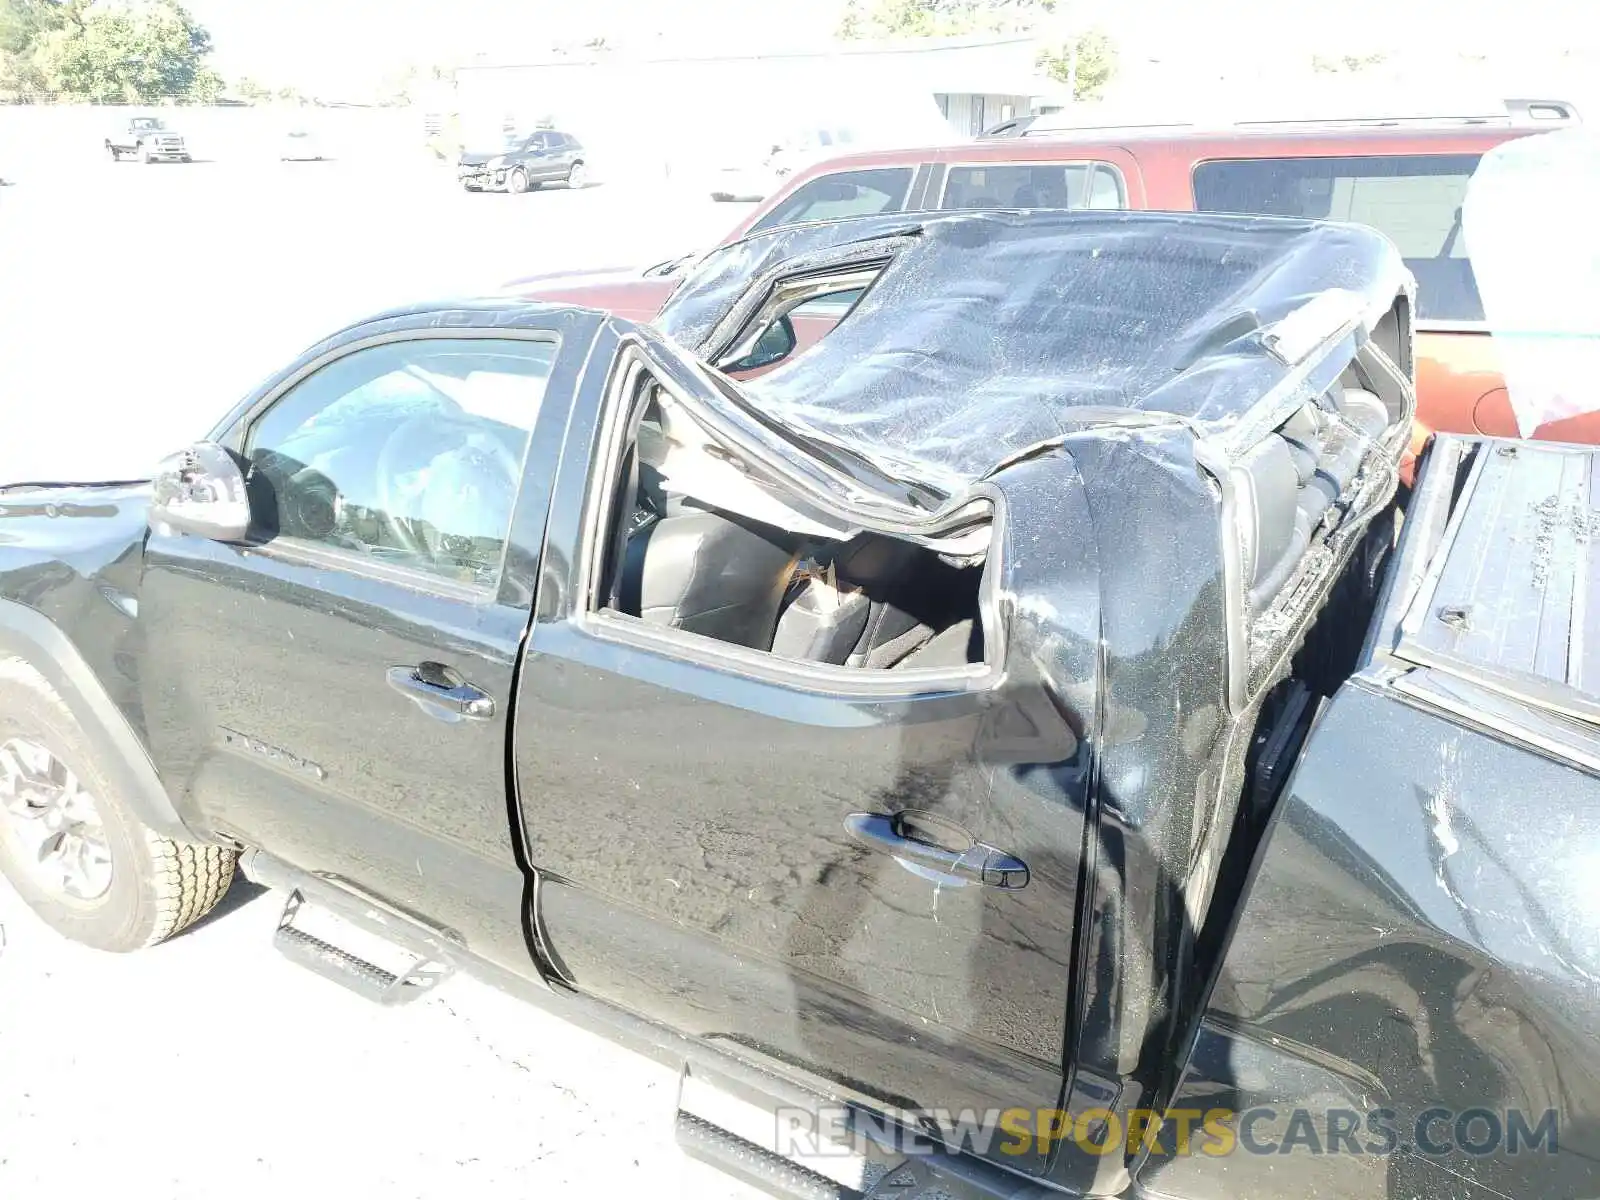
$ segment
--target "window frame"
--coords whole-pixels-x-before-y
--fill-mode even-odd
[[[1202,167],[1218,164],[1255,164],[1285,162],[1314,162],[1364,160],[1387,161],[1398,159],[1445,159],[1475,157],[1480,160],[1489,151],[1481,150],[1426,151],[1402,154],[1302,153],[1286,155],[1260,155],[1254,156],[1228,155],[1214,156],[1193,160],[1189,170],[1189,199],[1194,211],[1225,214],[1233,210],[1202,209],[1199,204],[1197,176]],[[1413,333],[1490,334],[1491,326],[1487,318],[1482,320],[1439,317],[1423,317],[1417,314],[1413,321]],[[1466,260],[1471,271],[1471,258],[1469,253]]]
[[[804,662],[721,641],[708,635],[654,625],[606,606],[605,571],[614,528],[617,481],[630,436],[651,385],[673,401],[683,403],[683,395],[642,344],[629,339],[620,344],[598,410],[585,455],[575,454],[571,445],[562,454],[562,471],[573,470],[580,457],[587,473],[580,502],[580,531],[570,568],[572,602],[565,619],[576,631],[598,641],[645,652],[669,661],[815,695],[909,701],[953,693],[968,694],[998,691],[1005,683],[1006,638],[998,618],[1007,518],[1004,496],[996,489],[982,485],[974,489],[974,501],[988,506],[990,538],[979,586],[977,619],[984,633],[985,661],[956,667],[866,668]],[[558,494],[568,486],[557,480]]]
[[[812,185],[824,181],[867,172],[892,171],[906,171],[905,186],[898,204],[880,210],[873,215],[881,216],[912,211],[911,204],[921,162],[908,162],[857,166],[811,176],[796,186],[741,233],[743,238],[775,229],[830,220],[851,219],[847,217],[814,217],[780,220],[774,219],[796,196]]]
[[[249,553],[289,565],[336,571],[434,597],[486,606],[494,604],[504,581],[513,527],[527,477],[528,462],[534,447],[540,417],[545,410],[542,396],[520,456],[518,478],[511,499],[512,522],[506,529],[492,582],[485,584],[466,584],[428,571],[315,542],[276,535],[267,541],[250,544]],[[549,386],[564,341],[558,330],[479,327],[391,330],[341,344],[301,364],[237,415],[219,442],[247,460],[250,439],[262,419],[301,385],[328,366],[366,350],[406,342],[514,341],[553,345]]]
[[[1029,158],[1020,160],[1002,159],[952,160],[946,163],[935,202],[931,207],[931,211],[948,212],[982,211],[945,207],[953,172],[963,168],[977,169],[1058,167],[1063,169],[1074,166],[1088,167],[1090,180],[1100,168],[1109,171],[1116,184],[1120,203],[1116,209],[1104,209],[1088,207],[1064,210],[1074,212],[1129,212],[1129,192],[1125,175],[1118,165],[1105,159],[1089,158],[1056,159],[1048,158]],[[1013,206],[1001,205],[1002,210]]]

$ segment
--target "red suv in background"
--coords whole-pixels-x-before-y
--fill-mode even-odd
[[[1537,102],[1555,120],[1471,119],[1240,126],[1208,132],[1174,126],[1093,130],[1041,130],[1036,123],[1022,136],[980,140],[942,147],[868,152],[828,160],[798,174],[729,233],[722,244],[780,225],[899,211],[1041,207],[1244,212],[1360,222],[1380,229],[1394,241],[1418,282],[1417,342],[1418,408],[1413,455],[1433,431],[1516,436],[1517,430],[1461,231],[1461,204],[1481,154],[1502,142],[1577,119],[1569,105]],[[527,295],[591,305],[647,322],[657,313],[692,258],[620,279],[512,284]],[[1600,443],[1600,413],[1541,425],[1535,438]],[[802,346],[825,333],[809,321]]]

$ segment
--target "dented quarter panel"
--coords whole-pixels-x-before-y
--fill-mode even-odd
[[[1212,1001],[1211,1011],[1254,1045],[1269,1046],[1280,1060],[1265,1077],[1322,1063],[1374,1105],[1395,1109],[1402,1136],[1429,1107],[1522,1109],[1532,1126],[1547,1109],[1559,1111],[1559,1153],[1396,1155],[1371,1194],[1443,1200],[1477,1188],[1512,1197],[1593,1195],[1600,1168],[1600,789],[1589,773],[1406,703],[1392,692],[1367,682],[1345,686],[1321,719],[1272,828]],[[1273,1169],[1254,1155],[1174,1162],[1151,1173],[1162,1193],[1199,1197],[1252,1193],[1250,1172]],[[1350,1166],[1334,1155],[1299,1163],[1300,1195],[1329,1196]],[[1242,1061],[1246,1050],[1240,1041],[1216,1054]]]

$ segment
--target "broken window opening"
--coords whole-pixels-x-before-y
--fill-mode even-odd
[[[769,298],[740,328],[714,363],[719,369],[737,379],[750,379],[771,371],[822,340],[847,317],[881,272],[882,263],[868,267],[819,277],[789,280],[775,288]]]
[[[760,652],[785,662],[853,671],[964,670],[987,662],[980,602],[992,526],[975,551],[971,529],[963,535],[959,554],[872,531],[845,532],[814,522],[703,430],[663,388],[646,379],[617,460],[606,542],[609,554],[594,606],[607,614]]]

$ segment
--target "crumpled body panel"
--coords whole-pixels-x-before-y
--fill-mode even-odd
[[[919,481],[950,495],[1014,457],[1087,426],[1154,414],[1192,420],[1214,434],[1236,422],[1296,372],[1270,341],[1274,327],[1315,298],[1339,297],[1352,314],[1386,311],[1407,276],[1392,243],[1369,228],[1274,219],[1151,213],[1092,214],[998,212],[909,220],[904,215],[797,226],[747,239],[707,256],[664,308],[657,325],[682,344],[709,358],[778,277],[838,268],[847,258],[886,265],[835,331],[773,372],[742,385],[753,407],[796,431],[853,448],[895,479]]]

